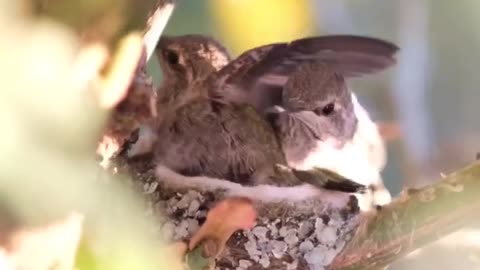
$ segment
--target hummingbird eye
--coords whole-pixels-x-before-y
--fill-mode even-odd
[[[320,108],[316,108],[314,111],[314,113],[320,116],[320,115],[327,116],[331,115],[334,111],[335,109],[335,105],[332,101],[332,103],[328,103],[328,104]]]
[[[171,50],[167,50],[165,53],[165,55],[167,62],[171,65],[177,65],[179,62],[179,57],[177,53]]]

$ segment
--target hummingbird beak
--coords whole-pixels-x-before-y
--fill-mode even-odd
[[[296,109],[298,110],[292,110],[288,112],[289,117],[296,122],[297,122],[301,125],[307,128],[310,132],[317,140],[321,140],[321,137],[318,131],[316,122],[318,121],[316,114],[314,112],[301,109]]]
[[[289,112],[292,113],[296,114],[297,113],[308,112],[312,112],[304,109],[290,109]]]

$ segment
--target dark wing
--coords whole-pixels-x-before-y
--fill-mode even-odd
[[[220,102],[235,103],[255,103],[251,100],[256,100],[257,104],[261,98],[266,98],[271,99],[276,92],[274,91],[268,95],[266,87],[262,87],[262,94],[257,91],[250,91],[250,85],[257,84],[258,77],[253,76],[258,65],[264,61],[272,50],[278,48],[282,48],[286,45],[282,43],[277,43],[254,48],[245,52],[232,61],[219,71],[213,74],[207,78],[206,83],[208,87],[210,96]],[[258,97],[250,96],[259,93]]]
[[[297,170],[293,169],[292,171],[297,178],[301,181],[305,183],[311,184],[311,185],[329,190],[345,192],[352,193],[366,193],[367,187],[363,185],[346,178],[332,171],[325,169],[316,168],[311,170]]]
[[[322,61],[330,65],[339,73],[347,77],[354,77],[379,72],[396,63],[395,58],[398,47],[391,43],[373,38],[348,35],[333,35],[301,39],[288,43],[278,43],[255,48],[245,52],[226,66],[215,75],[215,87],[210,88],[211,96],[228,102],[253,104],[261,113],[268,107],[281,104],[281,91],[288,78],[298,65],[310,61]]]
[[[320,60],[331,65],[339,73],[346,77],[355,77],[379,72],[395,64],[396,62],[395,55],[399,50],[397,46],[389,42],[374,38],[348,35],[332,35],[330,36],[316,37],[297,40],[289,44],[289,50],[285,56],[287,58],[291,58],[299,62],[307,60]]]

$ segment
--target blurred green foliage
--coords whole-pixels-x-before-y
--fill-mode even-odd
[[[53,0],[23,0],[26,8],[31,13],[40,17],[45,16],[53,18],[58,22],[68,25],[85,40],[99,40],[103,42],[108,42],[109,45],[115,45],[122,36],[131,31],[140,30],[144,30],[147,16],[154,8],[157,1],[145,0],[138,0],[134,2],[127,0],[89,0],[75,1]]]
[[[8,11],[22,10],[10,2],[0,2],[0,60],[0,70],[2,85],[0,93],[0,121],[2,125],[2,139],[0,143],[0,201],[2,210],[0,224],[8,224],[23,227],[33,226],[39,228],[62,219],[69,213],[76,212],[85,215],[85,237],[79,256],[79,269],[169,269],[169,253],[159,252],[161,244],[158,238],[151,235],[151,228],[155,226],[153,221],[144,214],[142,202],[122,180],[106,173],[94,158],[95,147],[108,113],[98,108],[91,86],[78,73],[88,72],[89,66],[79,66],[79,39],[74,29],[50,19],[35,18]],[[34,259],[25,264],[36,265]]]

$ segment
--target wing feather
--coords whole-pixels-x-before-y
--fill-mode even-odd
[[[296,40],[290,43],[276,43],[254,48],[245,52],[227,65],[217,73],[212,75],[215,86],[210,89],[210,95],[225,102],[240,103],[250,103],[261,112],[274,105],[281,105],[281,92],[289,76],[300,64],[313,61],[321,61],[327,63],[337,72],[346,77],[357,77],[382,71],[396,63],[395,55],[398,51],[398,47],[389,42],[374,38],[350,35],[332,35],[328,36],[314,37]]]

